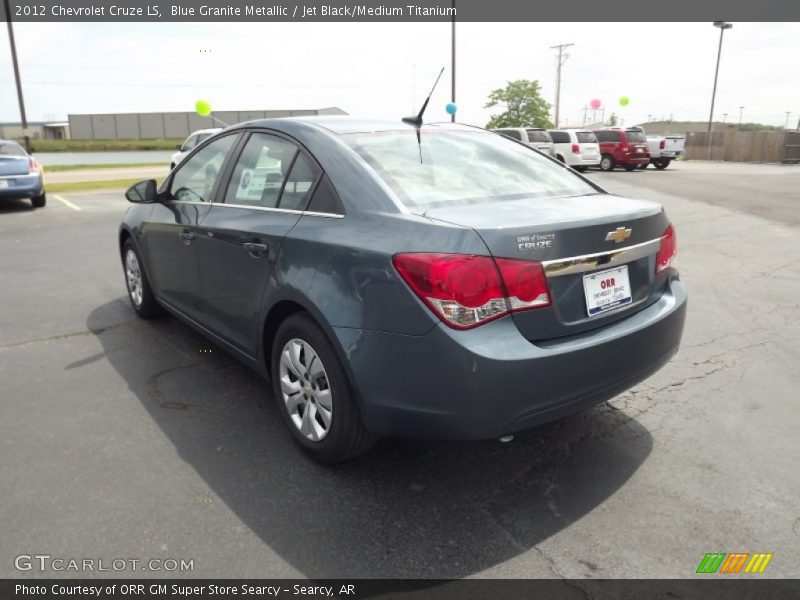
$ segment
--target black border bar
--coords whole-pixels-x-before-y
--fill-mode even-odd
[[[283,600],[362,600],[374,598],[384,600],[524,600],[540,598],[550,600],[568,599],[619,600],[645,598],[649,600],[676,599],[794,600],[800,596],[800,579],[763,579],[759,577],[715,576],[701,576],[691,579],[669,579],[503,580],[479,579],[457,580],[392,580],[374,579],[296,580],[215,580],[77,579],[0,580],[0,599],[19,600],[25,599],[62,600],[86,599],[115,600],[134,598],[144,600],[266,599]],[[264,591],[279,588],[277,594]]]
[[[800,21],[800,0],[671,0],[660,2],[643,0],[490,0],[308,0],[9,0],[12,22],[224,22],[396,22],[451,21],[454,15],[458,22],[689,22],[724,20],[733,21]],[[8,18],[0,2],[0,13],[5,22]]]

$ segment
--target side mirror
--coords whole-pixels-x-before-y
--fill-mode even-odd
[[[180,145],[177,145],[173,148],[177,151],[182,151],[183,147],[183,145],[179,144]]]
[[[129,188],[125,195],[128,201],[132,203],[155,203],[157,196],[157,185],[155,179],[150,179],[148,180],[140,181]]]

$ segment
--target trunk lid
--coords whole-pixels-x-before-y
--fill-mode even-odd
[[[7,155],[0,155],[0,176],[28,175],[29,171],[29,160],[27,156],[23,157]]]
[[[581,333],[626,317],[658,299],[663,283],[659,287],[654,272],[658,243],[669,222],[659,204],[599,193],[575,197],[503,201],[432,209],[424,213],[427,217],[472,228],[481,236],[493,256],[538,261],[545,265],[552,302],[551,307],[512,313],[521,334],[531,341],[541,341]],[[615,308],[590,316],[586,288],[592,293],[602,277],[586,284],[583,277],[623,267],[629,281],[627,288],[630,301]],[[623,279],[623,275],[615,270],[606,279]]]

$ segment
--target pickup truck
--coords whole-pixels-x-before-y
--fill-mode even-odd
[[[650,158],[650,163],[660,170],[667,168],[672,159],[676,158],[684,152],[685,136],[668,134],[666,135],[647,135],[646,137]]]

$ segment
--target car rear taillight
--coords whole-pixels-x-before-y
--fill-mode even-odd
[[[40,169],[40,165],[39,164],[33,157],[29,157],[29,173],[31,174],[38,173]]]
[[[663,138],[662,137],[659,144],[659,148],[663,150],[664,148],[665,150],[665,139]]]
[[[458,329],[469,329],[505,315],[513,311],[545,307],[551,304],[546,278],[541,263],[508,259],[493,259],[487,256],[429,253],[404,253],[393,256],[393,264],[403,279],[420,299],[448,326]]]
[[[677,249],[675,232],[673,226],[669,225],[661,237],[659,250],[656,259],[656,275],[657,275],[668,269],[675,269],[677,266]]]
[[[629,152],[629,146],[626,144],[622,144],[620,147],[620,151],[624,152],[625,153]]]
[[[571,146],[571,150],[573,154],[577,154],[580,153],[580,149],[578,144],[572,144]]]

